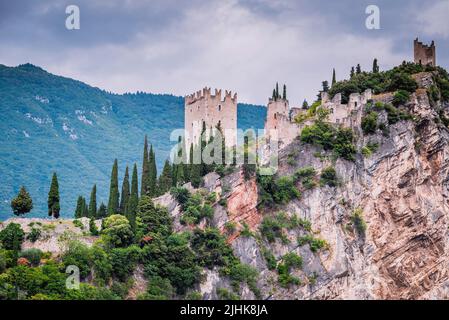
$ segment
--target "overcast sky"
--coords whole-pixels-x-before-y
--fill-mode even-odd
[[[304,98],[313,100],[323,80],[331,80],[332,67],[336,69],[337,79],[347,78],[351,65],[360,63],[364,69],[370,69],[374,57],[378,58],[382,70],[413,58],[412,40],[417,36],[425,42],[435,41],[437,48],[437,64],[449,68],[449,0],[373,1],[350,0],[328,1],[321,0],[305,1],[281,0],[188,0],[68,0],[13,0],[0,0],[0,64],[11,66],[30,62],[56,74],[70,77],[107,90],[119,93],[141,91],[156,93],[170,93],[183,96],[206,86],[237,90],[241,102],[265,104],[276,81],[287,84],[289,99],[292,105],[299,105]],[[81,30],[66,30],[66,5],[77,4],[81,12]],[[365,26],[365,8],[373,3],[380,8],[380,30],[368,30]]]

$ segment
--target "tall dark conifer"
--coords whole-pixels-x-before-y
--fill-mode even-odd
[[[161,194],[163,194],[171,189],[173,176],[172,173],[172,167],[170,164],[169,160],[167,159],[164,164],[163,170],[159,178],[158,188],[160,193]]]
[[[280,98],[279,89],[278,82],[276,82],[276,87],[275,91],[276,95],[276,99]]]
[[[134,231],[135,229],[136,213],[137,212],[138,202],[139,201],[138,194],[138,179],[137,166],[138,165],[134,164],[131,182],[131,190],[129,199],[126,211],[126,216],[130,222],[130,223],[132,227]]]
[[[79,196],[77,200],[77,203],[75,213],[75,219],[79,219],[79,218],[83,217],[83,197],[81,196]]]
[[[128,166],[126,166],[126,168],[124,178],[122,184],[122,189],[120,201],[120,213],[126,215],[126,212],[129,199],[130,195],[129,173],[129,171]]]
[[[373,61],[373,68],[372,72],[374,73],[378,73],[379,72],[379,68],[377,59],[376,57]]]
[[[149,173],[149,162],[148,164],[149,159],[148,146],[147,136],[145,134],[144,147],[142,165],[141,187],[141,196],[146,195],[148,191]]]
[[[118,164],[117,159],[115,159],[111,174],[110,189],[108,205],[108,215],[118,214],[119,210],[119,197],[118,176]]]
[[[152,145],[151,144],[149,155],[148,168],[149,166],[148,186],[148,190],[147,194],[151,197],[157,196],[158,195],[157,184],[157,171],[155,155]]]
[[[89,205],[88,209],[89,213],[89,217],[94,218],[96,217],[97,210],[96,191],[96,185],[95,183],[91,191]]]
[[[285,83],[283,86],[283,94],[282,98],[283,100],[287,100],[286,87]]]
[[[333,69],[332,80],[332,87],[336,82],[336,77],[335,68]]]
[[[57,177],[56,173],[57,172],[53,173],[50,189],[48,195],[48,214],[49,216],[53,216],[55,218],[59,218],[60,212],[60,205],[59,186]]]

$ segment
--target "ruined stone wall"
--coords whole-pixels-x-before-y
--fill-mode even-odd
[[[430,46],[426,45],[425,45],[421,42],[416,39],[414,41],[414,62],[418,64],[436,66],[436,52],[434,42],[433,40]]]
[[[236,143],[237,117],[237,94],[232,95],[231,91],[225,91],[225,95],[222,100],[222,91],[216,89],[213,96],[210,88],[206,88],[193,94],[185,97],[185,124],[186,146],[190,146],[191,143],[197,144],[200,137],[203,121],[206,125],[206,133],[208,137],[211,127],[214,131],[219,122],[224,134],[227,147],[233,147]]]

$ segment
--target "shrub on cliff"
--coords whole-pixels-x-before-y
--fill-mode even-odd
[[[361,125],[362,129],[365,134],[372,134],[376,132],[377,126],[378,115],[377,112],[371,111],[369,111],[362,119]]]
[[[24,186],[22,186],[18,194],[11,202],[11,207],[13,211],[14,214],[19,216],[29,212],[32,210],[33,206],[33,202],[30,195]]]

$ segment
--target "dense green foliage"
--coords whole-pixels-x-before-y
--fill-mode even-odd
[[[319,120],[317,120],[313,125],[307,126],[301,131],[301,141],[311,144],[320,146],[325,150],[333,150],[336,156],[347,160],[354,161],[355,159],[356,149],[353,143],[354,138],[352,130],[349,128],[336,128],[329,123]]]
[[[293,178],[285,176],[277,178],[277,177],[270,175],[257,175],[257,181],[259,188],[259,197],[261,206],[272,206],[276,204],[285,204],[292,200],[300,197],[302,195],[295,185],[295,181]]]
[[[113,215],[119,213],[119,201],[120,193],[119,195],[118,176],[118,163],[116,158],[114,162],[111,174],[108,205],[107,212],[108,210],[108,215]]]
[[[320,177],[320,183],[322,186],[326,185],[331,187],[335,187],[339,184],[337,175],[336,171],[334,167],[327,167],[322,170]]]

